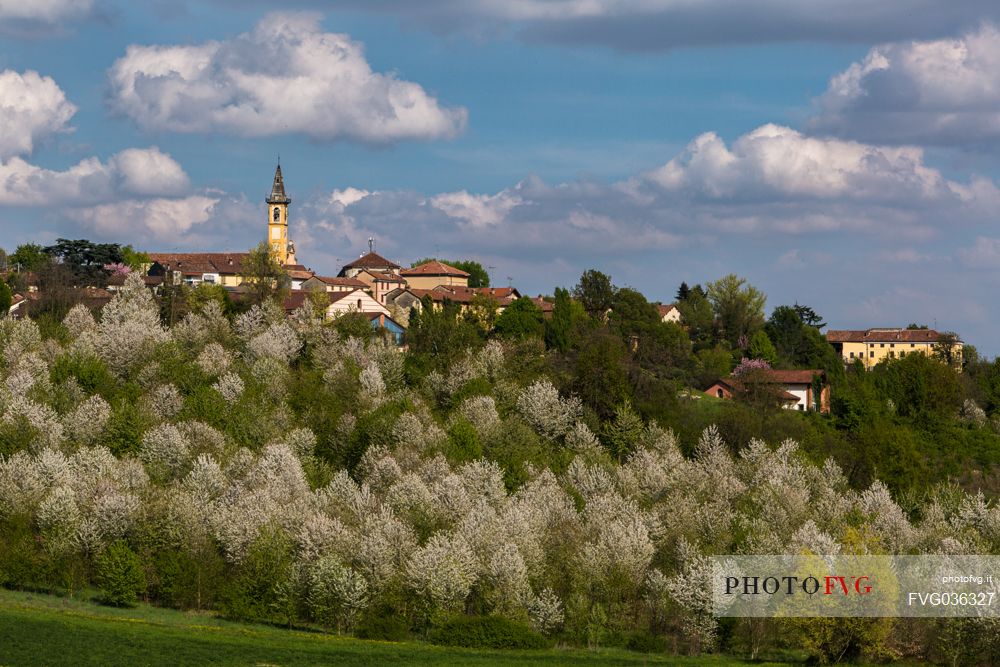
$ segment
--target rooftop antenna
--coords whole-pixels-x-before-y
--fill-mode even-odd
[[[512,287],[512,280],[513,280],[511,276],[507,276],[508,286],[508,287]]]

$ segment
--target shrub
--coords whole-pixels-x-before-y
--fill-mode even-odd
[[[544,637],[527,626],[501,617],[455,617],[432,632],[429,637],[432,643],[443,645],[476,648],[515,649],[537,649],[546,648],[549,644]]]
[[[112,544],[99,555],[95,562],[97,583],[104,593],[101,600],[104,604],[121,607],[132,606],[137,600],[139,595],[145,592],[146,586],[145,574],[138,556],[123,540]]]
[[[667,643],[665,638],[645,633],[634,633],[629,636],[625,646],[629,650],[642,653],[664,653],[667,649]]]
[[[355,634],[358,638],[371,640],[394,641],[403,641],[409,638],[409,625],[403,617],[388,610],[377,615],[370,615],[361,622]]]

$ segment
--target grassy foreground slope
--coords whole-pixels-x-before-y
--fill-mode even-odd
[[[476,650],[439,647],[417,642],[381,642],[228,622],[213,616],[142,606],[132,609],[113,609],[78,600],[0,590],[0,666],[100,665],[110,667],[117,665],[285,665],[528,665],[684,665],[710,667],[740,663],[723,656],[684,658],[637,654],[619,650],[584,651],[578,650],[515,651]]]

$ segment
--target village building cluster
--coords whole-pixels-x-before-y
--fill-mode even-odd
[[[289,208],[292,200],[286,193],[282,172],[278,164],[267,202],[267,244],[288,277],[290,289],[284,300],[284,310],[291,315],[319,292],[324,295],[324,319],[331,320],[349,312],[364,315],[375,329],[383,329],[400,345],[412,310],[419,312],[428,303],[438,309],[451,302],[465,312],[488,306],[496,316],[523,295],[514,287],[470,287],[470,273],[435,259],[407,268],[378,254],[370,238],[368,252],[341,267],[335,276],[320,274],[298,262],[294,243],[289,234]],[[219,285],[239,297],[248,276],[250,252],[148,252],[149,262],[143,279],[154,290],[166,285]],[[937,355],[946,336],[931,328],[873,328],[862,330],[827,330],[825,337],[846,365],[859,363],[869,370],[885,359],[900,359],[912,354]],[[786,370],[768,369],[756,379],[771,385],[786,409],[830,412],[830,384],[822,370]],[[734,374],[720,379],[703,393],[717,399],[730,399],[745,389],[745,381]],[[110,299],[112,290],[124,283],[124,276],[112,276],[107,290],[86,287],[83,302],[98,306]],[[656,304],[662,322],[683,325],[682,313],[675,304]],[[954,335],[947,341],[949,361],[961,365],[963,342]],[[15,294],[9,314],[19,317],[34,294]],[[540,296],[531,298],[547,318],[552,316],[553,302]]]

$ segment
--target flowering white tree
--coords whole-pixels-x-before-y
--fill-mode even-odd
[[[140,274],[134,273],[126,277],[124,285],[104,308],[93,342],[94,347],[112,370],[121,375],[152,357],[154,351],[158,345],[167,340],[167,334],[160,321],[159,309],[151,293],[146,287]]]
[[[544,437],[555,439],[567,433],[582,413],[582,403],[578,397],[561,398],[556,388],[548,380],[542,379],[523,389],[517,399],[517,409],[527,422],[533,426]]]
[[[449,612],[458,610],[466,599],[475,581],[476,564],[474,554],[463,538],[436,533],[429,539],[425,545],[414,552],[407,563],[405,574],[406,585],[418,598],[423,604],[426,612],[431,615],[441,612]]]

